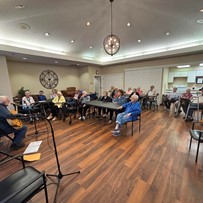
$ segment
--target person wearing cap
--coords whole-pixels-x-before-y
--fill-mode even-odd
[[[111,131],[113,136],[119,136],[121,135],[120,130],[123,124],[127,123],[125,122],[133,121],[137,120],[137,119],[141,112],[141,107],[139,102],[138,101],[139,97],[135,94],[133,94],[130,98],[131,101],[122,105],[117,109],[124,109],[124,112],[118,114],[116,120],[116,125],[114,130],[112,131]]]
[[[193,99],[193,101],[188,108],[189,108],[188,111],[186,121],[189,120],[189,121],[194,119],[192,117],[194,111],[199,109],[202,110],[203,110],[203,87],[200,89],[198,90],[202,92],[199,94],[197,94],[197,97]]]

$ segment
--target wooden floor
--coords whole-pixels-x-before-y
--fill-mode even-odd
[[[91,117],[84,121],[80,121],[75,119],[70,126],[67,122],[57,121],[53,123],[62,172],[63,174],[73,172],[79,170],[82,172],[78,175],[73,175],[65,177],[61,180],[60,188],[57,202],[64,203],[126,203],[157,203],[161,202],[168,203],[203,203],[203,146],[200,147],[199,161],[195,165],[195,155],[197,145],[194,140],[190,153],[188,152],[189,138],[188,130],[191,126],[191,122],[186,122],[181,117],[175,118],[167,111],[160,109],[155,112],[149,110],[143,111],[142,118],[142,126],[141,133],[139,133],[137,123],[135,123],[134,136],[131,136],[131,123],[126,127],[124,126],[122,131],[123,135],[119,137],[113,137],[110,131],[114,128],[114,124],[106,124],[104,120],[99,120]],[[46,173],[57,174],[55,158],[53,151],[51,150],[47,141],[52,145],[51,137],[45,132],[40,134],[38,139],[43,141],[39,151],[43,154],[40,161],[28,163],[40,170],[45,170]],[[29,129],[25,140],[27,146],[30,141],[35,141],[34,128],[32,125],[28,125]],[[52,184],[53,180],[48,179],[48,191],[50,203],[53,199],[56,186]],[[0,174],[0,180],[16,168],[20,167],[20,164],[16,163],[12,166],[5,168]],[[42,191],[29,202],[39,203],[44,202],[44,193]],[[46,129],[44,122],[40,121],[37,125],[39,132]],[[4,139],[5,143],[0,149],[8,149],[8,141]],[[16,154],[24,151],[24,149],[12,152]]]

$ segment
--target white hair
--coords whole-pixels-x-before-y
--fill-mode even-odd
[[[7,98],[7,96],[0,96],[0,104],[3,104]]]
[[[138,95],[134,94],[130,97],[133,98],[137,101],[138,101],[139,97]]]

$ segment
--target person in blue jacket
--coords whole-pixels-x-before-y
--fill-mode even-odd
[[[130,98],[131,101],[127,103],[126,103],[119,107],[120,111],[122,109],[124,109],[124,112],[118,114],[116,120],[116,125],[114,130],[110,132],[114,133],[113,134],[113,136],[119,136],[121,135],[120,130],[123,124],[125,124],[125,123],[133,120],[133,121],[137,120],[137,119],[141,112],[141,107],[139,102],[138,101],[139,97],[135,94],[133,94]]]

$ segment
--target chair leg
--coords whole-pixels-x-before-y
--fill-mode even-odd
[[[48,203],[48,194],[47,190],[46,179],[45,174],[43,175],[44,185],[44,189],[45,195],[46,203]]]
[[[192,135],[191,137],[189,147],[189,151],[191,149],[192,139]]]
[[[133,122],[132,120],[132,125],[131,136],[133,136]]]
[[[199,148],[200,142],[198,140],[198,143],[196,155],[196,162],[195,160],[196,164],[198,159]]]

